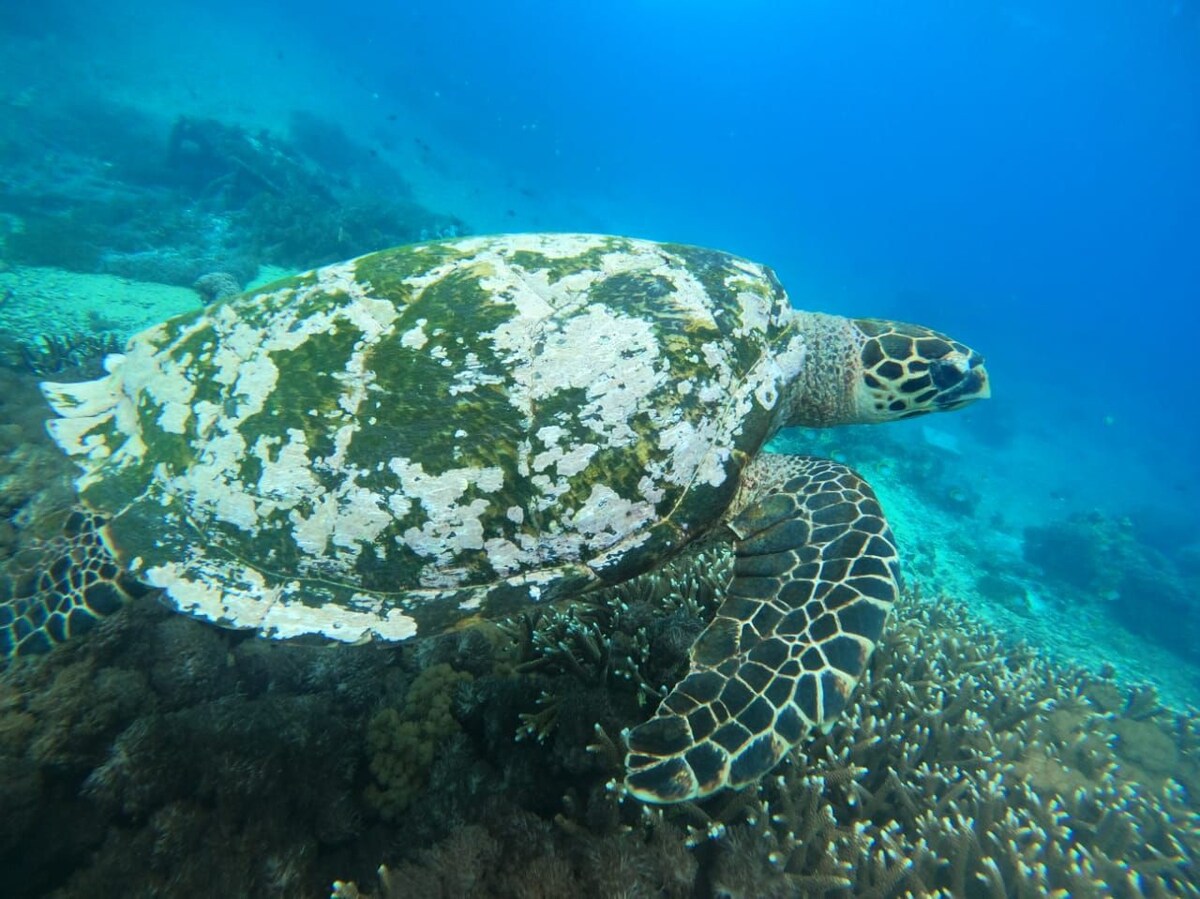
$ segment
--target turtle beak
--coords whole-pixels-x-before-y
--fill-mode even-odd
[[[964,386],[971,385],[974,389],[974,399],[987,399],[991,397],[990,379],[984,363],[984,357],[980,354],[972,351],[969,358],[969,366],[967,375],[964,381]]]
[[[961,356],[957,359],[937,362],[931,367],[931,374],[936,385],[943,389],[934,402],[941,410],[957,408],[971,401],[990,398],[991,394],[990,379],[981,354],[971,351],[965,360]]]
[[[987,399],[991,397],[990,379],[985,369],[981,366],[977,371],[978,386],[975,399]]]

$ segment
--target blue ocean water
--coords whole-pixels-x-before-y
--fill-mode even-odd
[[[127,103],[162,119],[201,114],[285,135],[297,109],[326,120],[398,167],[430,208],[460,217],[476,233],[522,230],[599,230],[720,247],[775,266],[799,307],[928,322],[982,348],[994,374],[994,401],[938,428],[985,430],[1006,452],[977,453],[969,460],[1013,525],[1097,510],[1115,518],[1131,517],[1168,554],[1197,542],[1200,441],[1191,341],[1198,319],[1200,195],[1197,9],[1193,3],[920,4],[886,5],[636,2],[608,4],[359,4],[334,10],[322,3],[139,4],[77,1],[6,10],[24,52],[11,54],[5,80],[42,102],[96,96]]]
[[[0,7],[0,117],[40,131],[3,130],[0,208],[5,236],[60,212],[73,190],[102,206],[134,167],[154,167],[180,117],[217,122],[263,141],[297,136],[299,120],[332,140],[328,168],[367,193],[377,164],[400,174],[415,203],[431,213],[410,237],[463,232],[598,231],[723,248],[773,266],[800,308],[919,322],[949,332],[987,355],[994,397],[959,414],[849,436],[836,450],[863,466],[897,507],[900,540],[928,563],[928,584],[994,605],[995,620],[1066,639],[1053,649],[1083,664],[1103,660],[1108,625],[1137,676],[1157,674],[1165,651],[1173,700],[1195,703],[1200,687],[1200,402],[1195,385],[1200,311],[1200,5],[1192,0],[947,3],[730,2],[661,0],[357,3],[210,0],[203,4],[117,0],[49,0]],[[17,164],[22,140],[33,142],[58,180],[42,205],[28,199],[42,190]],[[21,293],[16,288],[0,307],[5,337],[34,336],[15,312]],[[140,282],[129,260],[151,246],[119,246],[126,269],[99,262],[80,273],[111,272]],[[1099,612],[1087,634],[1071,641],[1077,598]],[[147,135],[145,147],[116,146],[112,123]],[[906,453],[930,460],[886,479]],[[378,230],[345,247],[347,256],[369,251]],[[96,169],[75,166],[91,145]]]
[[[334,11],[322,3],[126,4],[79,1],[7,9],[4,14],[37,48],[8,58],[6,80],[14,92],[38,83],[39,97],[107,95],[168,118],[192,112],[283,130],[293,109],[322,116],[397,163],[411,177],[478,231],[597,229],[723,247],[773,265],[801,306],[928,321],[985,347],[995,373],[996,400],[984,415],[1003,416],[1012,432],[1044,430],[1048,445],[1026,461],[1036,482],[1057,469],[1080,503],[1122,513],[1144,505],[1177,524],[1181,535],[1195,534],[1197,422],[1190,335],[1196,330],[1200,193],[1196,9],[1192,3],[929,4],[877,5],[634,2],[609,4],[359,4]],[[408,165],[420,156],[433,173]]]

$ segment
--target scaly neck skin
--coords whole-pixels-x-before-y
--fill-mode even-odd
[[[854,395],[861,368],[860,355],[863,336],[849,319],[840,316],[801,311],[795,311],[794,326],[802,337],[807,348],[801,376],[790,386],[782,422],[782,426],[826,427],[863,421]]]

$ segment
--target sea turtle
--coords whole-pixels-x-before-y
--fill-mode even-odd
[[[893,539],[871,487],[840,462],[759,452],[780,426],[878,422],[960,407],[990,392],[982,356],[926,327],[794,310],[771,269],[725,253],[681,245],[585,234],[527,234],[435,241],[375,253],[294,277],[172,319],[132,338],[98,381],[42,385],[59,418],[48,423],[53,438],[84,469],[77,482],[84,506],[105,521],[36,613],[7,611],[9,645],[62,639],[89,607],[108,608],[130,573],[187,614],[270,637],[398,640],[438,632],[469,616],[504,616],[531,600],[544,602],[633,578],[703,537],[732,540],[736,568],[722,605],[691,650],[691,669],[649,721],[629,731],[626,789],[645,801],[667,803],[749,784],[765,773],[812,727],[827,727],[847,704],[897,594],[899,573]]]

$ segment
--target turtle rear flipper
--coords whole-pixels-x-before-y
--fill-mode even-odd
[[[126,573],[113,556],[104,539],[104,517],[81,507],[66,515],[61,535],[31,548],[35,561],[23,571],[14,572],[10,595],[0,595],[0,658],[46,652],[56,644],[90,630],[100,618],[112,613],[126,600],[146,593],[149,589]]]
[[[728,523],[735,537],[736,566],[726,601],[692,648],[691,671],[663,701],[653,719],[629,731],[626,788],[634,795],[648,802],[677,802],[751,784],[772,768],[814,726],[828,730],[845,707],[866,666],[900,586],[894,541],[873,490],[851,469],[831,461],[807,457],[768,455],[754,461],[746,480],[760,486],[754,501]]]

